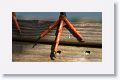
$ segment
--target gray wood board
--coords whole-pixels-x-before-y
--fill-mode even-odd
[[[102,24],[100,23],[82,23],[78,22],[76,23],[72,23],[76,29],[83,37],[85,41],[86,42],[81,42],[74,36],[73,35],[72,31],[68,28],[67,27],[67,26],[64,27],[62,33],[60,40],[60,44],[72,44],[90,46],[101,46],[102,48]],[[12,31],[12,38],[13,40],[26,41],[35,41],[37,39],[41,32],[48,28],[53,22],[52,21],[48,21],[32,20],[20,20],[17,22],[19,22],[21,30],[22,31],[21,36],[20,36],[16,30],[14,25],[13,24]],[[53,43],[54,43],[56,32],[56,28],[54,29],[44,37],[39,40],[38,42]]]
[[[47,44],[39,44],[34,47],[36,48],[32,48],[33,44],[34,43],[28,42],[23,42],[13,41],[12,46],[12,61],[15,62],[101,62],[102,60],[102,48],[86,47],[76,46],[60,45],[59,46],[59,50],[63,51],[62,52],[61,54],[56,54],[56,59],[54,61],[50,59],[51,47],[53,45]],[[90,54],[86,54],[85,51],[90,51]]]

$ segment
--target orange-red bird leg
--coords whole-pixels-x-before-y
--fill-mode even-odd
[[[58,19],[57,21],[52,24],[52,25],[47,28],[49,29],[47,29],[41,33],[40,34],[41,39],[43,37],[47,34],[58,25],[59,21]]]
[[[59,42],[60,40],[60,36],[61,36],[64,23],[65,22],[61,19],[60,25],[58,29],[58,33],[55,40],[54,53],[57,53],[58,49]]]
[[[16,17],[16,13],[14,12],[12,12],[12,16],[13,22],[14,23],[16,28],[19,33],[21,33],[20,27]]]
[[[36,44],[37,46],[37,43],[39,40],[41,38],[48,34],[48,33],[58,25],[59,21],[59,18],[57,21],[52,24],[52,25],[47,28],[49,29],[47,29],[41,33],[40,34],[40,35],[37,40],[36,39],[34,46],[33,44],[33,49]]]
[[[83,38],[77,31],[74,27],[65,16],[62,16],[63,19],[68,26],[74,33],[76,35],[79,37],[81,41],[84,41]]]

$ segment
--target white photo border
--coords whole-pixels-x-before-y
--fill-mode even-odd
[[[1,38],[2,36],[0,43],[1,54],[0,55],[0,73],[5,74],[114,74],[114,5],[113,0],[51,0],[42,0],[44,1],[39,0],[35,1],[36,0],[30,0],[28,3],[28,0],[4,0],[1,4],[0,2],[1,7],[1,11],[0,16],[2,20],[2,23],[0,23],[0,28],[1,26],[0,33]],[[16,12],[62,12],[60,11],[67,12],[102,12],[102,62],[12,62],[12,27],[11,29],[12,21],[12,16],[11,16],[13,11]],[[2,3],[5,2],[4,4]]]

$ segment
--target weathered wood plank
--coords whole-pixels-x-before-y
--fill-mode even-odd
[[[73,36],[71,30],[68,28],[67,27],[63,28],[62,37],[61,35],[60,43],[63,44],[72,44],[83,45],[98,46],[102,46],[102,25],[99,23],[73,23],[73,24],[79,33],[84,37],[85,41],[84,43],[77,41],[79,40],[74,37],[76,36]],[[50,21],[46,21],[32,20],[19,20],[19,21],[21,28],[22,33],[21,34],[21,38],[19,35],[16,31],[14,25],[13,26],[13,31],[12,29],[13,33],[12,33],[13,35],[13,40],[31,41],[35,41],[38,37],[40,32],[41,32],[48,28],[48,26],[52,24],[54,22]],[[41,42],[54,43],[56,31],[56,28],[53,30],[47,35],[43,38],[38,41],[39,42]]]
[[[13,41],[12,44],[12,61],[15,62],[53,62],[50,58],[51,48],[52,45],[48,44],[39,44],[34,47],[36,48],[32,48],[33,44],[34,43],[28,42],[19,42]],[[56,60],[55,58],[54,62],[76,62],[76,61],[81,62],[101,62],[102,60],[102,48],[86,47],[76,46],[60,45],[59,44],[59,48],[62,52],[61,54],[57,55],[56,56]],[[84,51],[90,51],[91,53],[89,55],[84,53],[86,52]]]

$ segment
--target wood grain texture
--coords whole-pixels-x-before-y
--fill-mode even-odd
[[[35,46],[35,48],[32,48],[33,45],[35,40],[39,37],[40,33],[49,27],[53,22],[51,21],[30,20],[19,20],[20,25],[21,29],[21,37],[18,33],[13,24],[12,31],[12,61],[15,62],[77,62],[101,62],[102,60],[102,24],[100,23],[82,23],[78,22],[76,23],[72,23],[76,29],[83,37],[85,41],[86,42],[80,42],[79,39],[76,38],[71,30],[66,26],[63,28],[62,35],[60,39],[60,44],[58,48],[62,51],[62,54],[58,55],[57,53],[56,58],[54,61],[50,59],[50,55],[52,46],[54,42],[56,34],[56,28],[54,29],[44,37],[40,39],[38,45]],[[89,51],[92,53],[88,54],[84,53],[87,51]]]
[[[66,26],[63,28],[62,35],[60,41],[61,44],[72,44],[81,45],[98,46],[102,47],[102,24],[100,23],[84,23],[76,22],[78,23],[73,23],[73,24],[76,29],[83,37],[85,41],[86,42],[81,42],[77,39],[76,38],[70,29]],[[13,24],[13,26],[12,33],[13,31],[12,35],[13,33],[13,40],[31,41],[35,41],[38,37],[40,35],[40,31],[41,32],[48,28],[53,22],[52,21],[48,21],[32,20],[19,20],[19,21],[21,28],[21,37],[20,37],[15,28]],[[39,40],[38,42],[53,43],[54,43],[56,32],[56,28],[54,29],[44,37]]]
[[[35,46],[37,47],[33,48],[32,49],[33,43],[29,42],[21,42],[13,41],[12,46],[13,47],[12,50],[12,61],[15,62],[77,62],[75,61],[80,62],[101,62],[102,60],[102,48],[86,47],[76,46],[60,45],[59,44],[59,49],[63,52],[60,54],[56,54],[56,59],[54,61],[50,59],[51,47],[53,45],[47,44],[39,44]],[[91,52],[90,54],[86,54],[85,51],[89,51]]]

